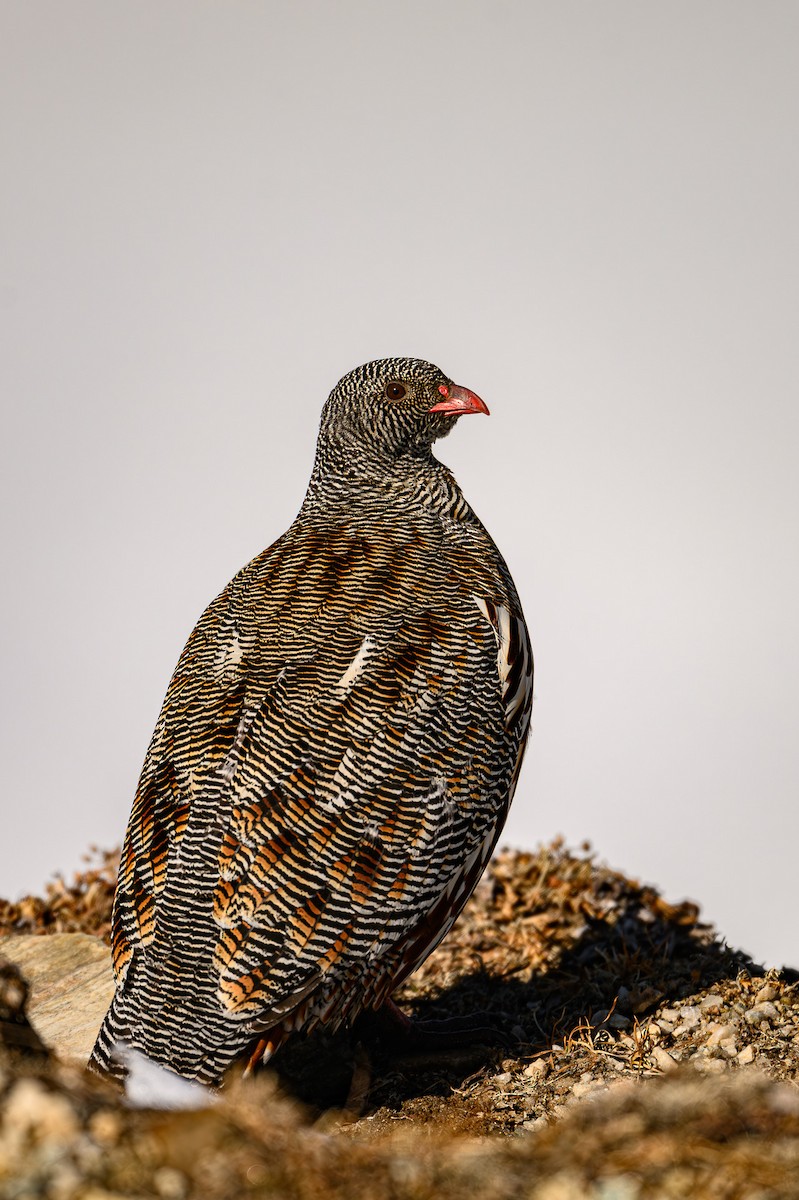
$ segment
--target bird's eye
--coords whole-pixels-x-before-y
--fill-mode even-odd
[[[406,394],[406,389],[404,385],[396,381],[392,381],[387,384],[385,388],[385,394],[390,400],[397,401],[403,399]]]

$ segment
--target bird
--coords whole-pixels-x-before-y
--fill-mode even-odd
[[[231,1071],[260,1069],[292,1034],[351,1027],[360,1015],[395,1011],[391,995],[447,935],[487,865],[508,814],[527,742],[532,703],[533,657],[521,604],[506,563],[449,470],[431,449],[466,414],[489,414],[484,400],[423,359],[396,357],[368,362],[342,377],[323,407],[312,475],[300,511],[287,532],[239,572],[202,614],[177,663],[145,759],[122,849],[111,924],[115,991],[88,1064],[96,1072],[125,1077],[117,1047],[126,1047],[179,1077],[217,1088]]]

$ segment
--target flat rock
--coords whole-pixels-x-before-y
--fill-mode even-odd
[[[101,1023],[114,992],[114,981],[109,948],[99,938],[79,933],[60,933],[43,936],[9,936],[0,938],[0,955],[15,964],[28,982],[30,990],[26,1011],[31,1024],[42,1040],[63,1061],[74,1065],[85,1066]]]

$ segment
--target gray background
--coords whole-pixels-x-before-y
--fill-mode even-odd
[[[679,896],[695,896],[731,941],[770,961],[799,961],[795,920],[797,809],[797,312],[797,62],[799,6],[791,2],[524,2],[330,3],[27,1],[0,6],[3,471],[3,818],[0,895],[38,887],[53,870],[72,871],[89,842],[113,846],[121,838],[142,757],[172,668],[196,617],[236,570],[289,525],[305,492],[320,407],[337,378],[359,362],[391,353],[427,357],[487,400],[493,416],[467,418],[439,449],[507,557],[525,603],[538,663],[533,741],[505,841],[530,846],[561,831],[573,842],[590,837],[602,858]]]

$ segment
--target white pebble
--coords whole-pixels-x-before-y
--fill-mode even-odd
[[[777,1020],[778,1016],[775,1006],[769,1002],[765,1002],[756,1005],[745,1013],[745,1019],[747,1023],[753,1026],[759,1025],[765,1021]]]
[[[707,1046],[714,1046],[735,1037],[737,1031],[735,1026],[730,1024],[716,1026],[707,1040]]]
[[[659,1069],[664,1072],[670,1071],[676,1068],[677,1064],[674,1058],[662,1047],[656,1045],[651,1052],[651,1056]]]

